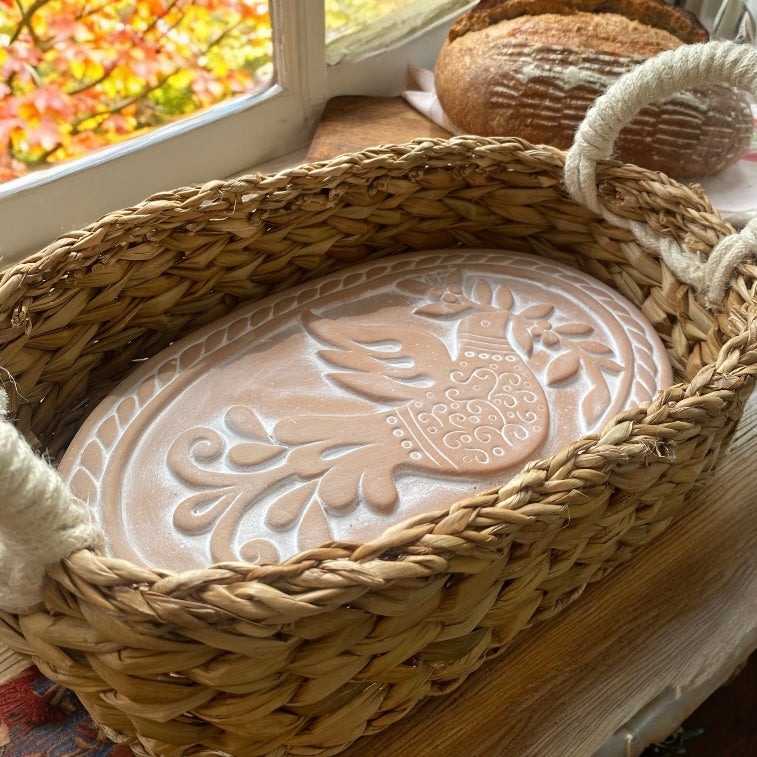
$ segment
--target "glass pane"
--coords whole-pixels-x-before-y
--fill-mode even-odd
[[[327,43],[347,33],[351,32],[380,20],[396,15],[398,10],[408,5],[413,4],[402,0],[325,0],[326,20],[326,39]]]
[[[135,136],[236,95],[261,90],[271,83],[273,71],[269,3],[252,0],[0,0],[0,181],[6,181],[30,171],[80,156]]]
[[[460,15],[465,8],[474,4],[471,0],[325,0],[326,26],[326,38],[329,64],[337,63],[346,57],[357,57],[381,50],[394,43],[409,37],[445,17]]]

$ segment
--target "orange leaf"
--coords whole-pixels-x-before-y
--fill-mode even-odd
[[[27,130],[27,138],[31,147],[42,147],[45,151],[53,149],[60,144],[65,139],[61,129],[61,125],[48,118],[43,118],[38,124]]]

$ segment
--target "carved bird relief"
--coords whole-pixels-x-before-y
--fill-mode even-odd
[[[592,339],[595,328],[579,321],[553,324],[554,306],[536,303],[517,311],[510,287],[477,276],[465,294],[461,274],[453,272],[442,279],[409,276],[396,284],[398,291],[415,302],[412,322],[383,326],[361,322],[359,317],[331,319],[308,310],[301,317],[302,329],[317,347],[315,352],[333,392],[328,412],[315,411],[280,419],[267,428],[253,408],[239,405],[229,408],[224,419],[224,434],[212,429],[190,428],[170,446],[166,465],[184,485],[196,491],[176,507],[173,524],[185,534],[211,533],[210,544],[213,560],[239,559],[273,561],[280,557],[270,535],[295,527],[301,550],[333,539],[327,515],[340,517],[363,507],[383,517],[392,513],[398,505],[398,476],[408,472],[436,477],[496,478],[498,472],[514,471],[541,450],[549,434],[551,419],[544,387],[569,383],[580,373],[590,383],[579,408],[586,426],[596,421],[612,402],[606,376],[623,370],[607,345]],[[265,526],[271,531],[247,541],[236,551],[233,547],[241,518],[254,507],[266,507]],[[341,413],[338,398],[352,396],[370,403],[370,411]],[[452,336],[446,343],[422,322],[444,321]],[[540,362],[533,359],[538,351],[548,356]],[[452,503],[432,503],[430,510]],[[542,367],[538,377],[532,364]]]

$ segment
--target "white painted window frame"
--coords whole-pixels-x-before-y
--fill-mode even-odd
[[[134,204],[157,192],[232,175],[305,147],[328,98],[343,94],[396,96],[404,89],[408,64],[431,68],[451,22],[461,13],[461,0],[435,0],[451,10],[407,39],[365,57],[327,66],[323,3],[316,0],[270,0],[276,65],[276,83],[262,94],[239,97],[135,139],[102,150],[86,158],[55,166],[0,185],[0,246],[4,266],[36,251],[66,232],[87,225],[105,213]]]

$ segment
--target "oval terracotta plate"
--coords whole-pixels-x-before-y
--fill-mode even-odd
[[[334,539],[360,541],[379,535],[389,524],[427,510],[436,510],[514,476],[528,460],[544,457],[606,423],[617,412],[640,404],[672,381],[669,361],[657,336],[635,307],[608,287],[573,269],[529,255],[499,251],[449,250],[409,254],[352,268],[257,302],[191,335],[142,365],[95,410],[73,441],[60,466],[75,492],[96,507],[112,554],[150,565],[183,570],[225,560],[275,561]]]

